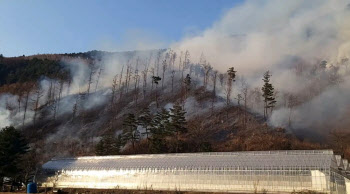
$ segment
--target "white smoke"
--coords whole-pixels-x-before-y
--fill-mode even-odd
[[[225,71],[232,66],[236,67],[240,74],[250,75],[263,72],[268,69],[285,68],[287,64],[280,64],[290,57],[297,57],[306,61],[310,61],[318,59],[327,59],[328,61],[335,62],[345,57],[349,57],[350,31],[350,25],[348,21],[350,17],[350,9],[345,0],[337,1],[318,0],[304,1],[300,0],[292,1],[283,1],[274,0],[270,1],[248,1],[243,4],[233,8],[226,13],[223,17],[210,28],[198,35],[193,37],[188,37],[172,46],[178,50],[189,50],[191,54],[191,59],[199,59],[203,52],[208,61],[218,69]]]
[[[249,83],[251,88],[262,88],[262,74],[269,69],[272,74],[272,83],[279,92],[308,96],[309,90],[320,87],[320,92],[314,97],[295,108],[293,112],[293,127],[307,129],[322,129],[334,127],[337,122],[341,120],[350,108],[350,104],[348,100],[350,96],[350,86],[349,77],[344,68],[340,66],[340,71],[345,81],[339,85],[325,85],[325,80],[320,79],[313,78],[303,71],[301,76],[296,74],[296,65],[301,64],[305,66],[304,71],[310,71],[313,65],[317,65],[323,60],[328,61],[327,72],[329,72],[331,65],[337,66],[341,60],[350,56],[350,10],[349,1],[343,0],[338,1],[318,0],[302,1],[304,0],[286,1],[272,0],[270,1],[248,1],[231,9],[218,21],[209,28],[199,34],[185,38],[171,47],[177,51],[189,50],[192,60],[199,60],[202,53],[214,68],[226,73],[228,68],[233,66],[239,75],[243,75]],[[270,124],[277,126],[287,126],[289,110],[279,105],[271,117]],[[281,103],[282,97],[278,95],[277,100]],[[238,93],[236,88],[233,93]]]

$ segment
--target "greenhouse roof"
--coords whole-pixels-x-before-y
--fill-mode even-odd
[[[43,169],[48,170],[89,170],[94,169],[98,170],[105,169],[141,169],[145,168],[160,169],[202,169],[249,168],[257,169],[262,168],[328,168],[330,167],[337,168],[337,163],[332,150],[290,150],[286,151],[263,151],[241,152],[219,152],[197,153],[169,154],[134,155],[122,156],[92,156],[71,158],[53,159],[43,165]]]

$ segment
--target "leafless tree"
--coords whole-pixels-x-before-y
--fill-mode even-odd
[[[72,119],[73,121],[76,117],[78,113],[78,102],[79,98],[80,97],[76,96],[74,106],[73,104],[72,113]]]
[[[288,122],[288,127],[291,127],[292,125],[292,115],[294,107],[296,107],[297,106],[299,102],[298,101],[298,97],[295,95],[292,94],[288,95],[288,107],[289,111]]]
[[[171,88],[173,90],[171,90],[173,94],[174,84],[174,79],[176,71],[174,70],[172,70],[171,73]]]
[[[24,127],[25,120],[26,118],[26,114],[28,106],[28,103],[31,89],[30,91],[29,87],[27,90],[26,88],[25,95],[24,107],[24,111],[23,118],[22,127]]]
[[[190,63],[190,54],[188,50],[186,50],[184,57],[184,59],[182,67],[182,75],[181,80],[185,79],[184,78],[184,72],[186,68],[187,68]]]
[[[111,102],[111,106],[114,107],[116,100],[116,95],[118,87],[118,80],[117,82],[118,78],[118,74],[114,76],[112,83],[112,91]]]
[[[157,53],[156,62],[155,66],[156,64],[156,76],[160,75],[159,74],[159,67],[162,54],[162,52],[160,49]]]
[[[165,73],[167,69],[168,64],[167,66],[167,60],[165,59],[162,64],[162,90],[164,86],[165,77]]]
[[[97,90],[98,86],[101,75],[103,71],[103,67],[101,66],[100,65],[99,70],[97,76],[97,78],[95,88],[95,93]]]
[[[151,69],[150,67],[150,72],[152,75],[152,79],[155,75],[155,68],[153,67]],[[151,83],[151,94],[153,89],[153,84],[154,84],[152,80]]]
[[[224,78],[225,78],[224,74],[219,74],[219,79],[221,87],[223,87],[224,82]]]
[[[139,93],[139,83],[140,77],[138,73],[138,69],[136,69],[134,75],[133,80],[134,78],[134,92],[135,106],[137,106],[138,99]]]
[[[247,113],[248,109],[247,105],[248,97],[248,91],[249,87],[244,78],[242,78],[241,81],[241,91],[243,95],[244,109],[244,114],[243,125],[246,130],[247,120]]]
[[[217,78],[218,70],[217,72],[216,70],[212,72],[213,87],[212,98],[212,109],[211,107],[212,111],[212,115],[214,111],[214,105],[216,97],[216,86]]]
[[[209,78],[209,74],[212,69],[213,69],[211,65],[208,63],[207,63],[203,65],[204,73],[204,77],[203,84],[206,89],[207,87],[207,86]]]
[[[123,73],[124,67],[123,65],[120,75],[119,80],[119,86],[120,98],[118,99],[121,99],[123,94],[123,90],[122,86],[123,82],[122,84]]]
[[[89,73],[88,82],[87,95],[91,94],[90,93],[91,84],[93,83],[93,77],[96,72],[96,67],[94,63],[92,62],[93,63],[89,63]]]
[[[34,91],[34,95],[35,99],[32,99],[33,105],[34,116],[33,117],[33,123],[35,126],[36,122],[36,119],[40,103],[40,99],[43,95],[43,91],[40,86],[41,85],[37,84]]]
[[[180,72],[182,68],[182,64],[183,66],[182,61],[183,52],[181,50],[180,55],[179,62],[179,66],[178,71]]]

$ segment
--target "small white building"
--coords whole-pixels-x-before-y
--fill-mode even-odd
[[[265,192],[276,193],[305,191],[307,190],[328,193],[350,194],[350,170],[348,161],[334,154],[332,150],[290,150],[288,151],[265,151],[243,152],[221,152],[199,153],[173,154],[137,155],[121,156],[101,156],[54,159],[43,165],[43,173],[42,186],[48,187],[65,188],[117,189],[165,190],[182,191],[237,192]]]

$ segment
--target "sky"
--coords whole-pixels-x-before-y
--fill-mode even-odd
[[[126,50],[158,48],[165,48],[170,44],[180,40],[184,37],[197,34],[213,25],[217,21],[231,8],[242,3],[241,0],[101,0],[49,0],[35,0],[31,1],[25,0],[0,0],[0,53],[8,57],[13,56],[49,53],[61,53],[82,52],[93,50],[121,51]]]

